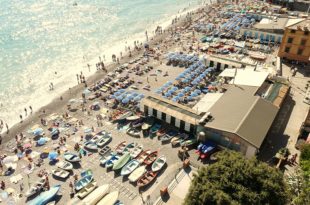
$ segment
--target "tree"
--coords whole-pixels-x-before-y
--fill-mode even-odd
[[[199,169],[192,182],[189,192],[186,197],[184,203],[186,205],[202,205],[206,204],[211,205],[247,204],[255,205],[256,204],[274,204],[278,205],[285,204],[288,200],[288,193],[286,184],[283,178],[283,174],[275,168],[271,167],[264,163],[259,161],[255,158],[250,159],[246,159],[239,152],[225,150],[218,153],[217,156],[217,162],[208,166],[204,166]]]

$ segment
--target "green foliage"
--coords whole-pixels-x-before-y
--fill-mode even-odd
[[[310,144],[306,144],[304,145],[303,145],[301,149],[300,160],[300,164],[302,171],[303,169],[304,175],[307,179],[308,180],[310,180]]]
[[[264,163],[260,162],[254,158],[249,160],[244,158],[241,154],[233,151],[223,151],[217,154],[218,161],[211,165],[202,167],[195,176],[193,180],[188,194],[186,197],[184,204],[187,205],[202,205],[206,204],[210,205],[249,204],[253,205],[258,204],[284,204],[287,202],[288,196],[285,182],[284,182],[282,173]]]

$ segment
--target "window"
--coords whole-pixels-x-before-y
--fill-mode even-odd
[[[157,117],[157,110],[155,109],[153,109],[153,116],[156,117]]]
[[[298,50],[297,54],[300,55],[302,55],[303,51],[303,49],[298,49]]]
[[[147,117],[148,115],[148,106],[144,105],[144,112]]]
[[[293,42],[293,38],[289,37],[287,43],[292,43]]]
[[[171,120],[170,124],[174,126],[175,126],[175,122],[176,118],[171,116]]]
[[[192,124],[190,124],[190,133],[193,134],[194,134],[195,128],[196,127]]]
[[[309,35],[309,31],[304,31],[304,35]]]
[[[296,33],[296,31],[294,30],[289,31],[292,33]]]
[[[306,45],[307,39],[302,39],[301,41],[301,45],[304,45],[302,46]]]
[[[289,53],[290,49],[290,47],[285,47],[285,52],[288,53]]]
[[[166,121],[166,113],[162,113],[162,120],[165,121]]]
[[[185,128],[185,123],[182,119],[180,122],[180,130],[184,130]]]

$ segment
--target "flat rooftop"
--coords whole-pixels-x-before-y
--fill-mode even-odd
[[[276,21],[272,19],[267,18],[263,18],[259,23],[254,24],[253,28],[265,30],[284,30],[285,27],[287,23],[288,19],[289,18],[277,18],[277,20]]]

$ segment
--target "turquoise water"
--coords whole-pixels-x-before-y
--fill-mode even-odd
[[[92,64],[90,73],[86,65],[93,59],[105,55],[108,61],[111,57],[111,53],[118,49],[124,49],[126,42],[131,45],[134,40],[143,38],[146,29],[164,22],[185,8],[197,6],[199,1],[195,0],[190,1],[186,0],[79,0],[75,1],[57,0],[28,0],[24,1],[18,0],[0,0],[0,103],[0,118],[8,122],[10,126],[17,121],[24,108],[30,105],[35,109],[46,104],[61,93],[76,84],[76,74],[82,72],[88,76],[95,71],[95,66]],[[54,91],[49,91],[50,81],[54,84]]]

